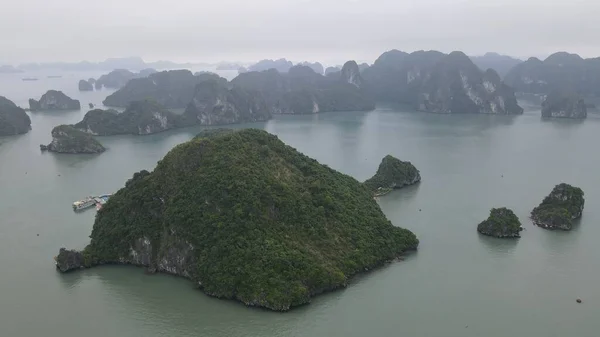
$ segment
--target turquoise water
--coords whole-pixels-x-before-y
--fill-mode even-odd
[[[57,124],[78,122],[86,112],[31,113],[33,130],[26,135],[0,138],[0,311],[0,330],[3,336],[262,336],[420,336],[424,337],[501,336],[597,336],[600,312],[600,248],[596,242],[600,232],[600,187],[597,173],[600,169],[596,146],[600,141],[600,118],[594,115],[584,121],[542,121],[534,106],[521,116],[438,115],[414,112],[401,107],[381,107],[369,113],[344,112],[305,116],[279,116],[269,122],[236,126],[261,128],[279,136],[286,143],[333,168],[363,181],[374,174],[382,157],[389,153],[420,168],[423,182],[380,198],[381,208],[394,224],[414,231],[421,241],[419,251],[400,261],[355,279],[347,289],[315,298],[311,304],[283,314],[247,308],[237,303],[210,298],[197,290],[188,281],[165,275],[145,275],[141,269],[130,267],[103,267],[67,274],[56,273],[52,259],[60,247],[81,248],[89,241],[95,210],[74,214],[70,203],[87,195],[116,192],[137,170],[150,169],[175,145],[191,139],[201,128],[188,128],[147,136],[126,136],[98,138],[109,150],[100,155],[64,155],[39,152],[39,144],[50,142],[50,130]],[[580,223],[570,232],[553,232],[534,227],[526,216],[559,181],[581,186],[586,194],[586,207]],[[24,105],[28,97],[37,97],[51,86],[82,100],[100,102],[109,92],[78,93],[76,87],[79,75],[22,83],[0,76],[0,93]],[[512,208],[526,227],[519,240],[502,240],[478,236],[475,226],[487,216],[490,208],[504,206]]]

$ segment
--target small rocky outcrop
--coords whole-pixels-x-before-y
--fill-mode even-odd
[[[19,107],[7,98],[0,96],[0,136],[7,136],[27,133],[31,128],[31,122],[30,117],[26,114],[25,110]]]
[[[542,117],[567,118],[583,119],[587,117],[587,106],[582,96],[578,95],[576,92],[564,91],[554,91],[548,94],[542,105],[542,109],[541,111]]]
[[[555,186],[549,195],[545,197],[541,204],[532,210],[531,214],[531,218],[534,224],[543,228],[552,229],[571,230],[573,226],[573,220],[577,219],[581,217],[585,202],[584,197],[584,193],[580,188],[564,183]]]
[[[125,111],[120,113],[115,110],[109,109],[110,110],[95,109],[88,112],[82,121],[74,125],[75,128],[88,134],[102,136],[126,134],[141,135],[153,134],[174,128],[178,126],[180,117],[171,112],[159,103],[149,100],[131,102]]]
[[[512,210],[502,207],[504,208],[495,208],[491,209],[489,217],[478,225],[477,230],[479,233],[490,236],[500,238],[516,238],[520,237],[520,233],[523,229],[519,220]]]
[[[80,101],[72,99],[66,95],[61,91],[49,90],[38,100],[33,99],[29,99],[30,111],[60,110],[78,110],[81,108]]]
[[[419,170],[409,162],[404,162],[388,154],[381,162],[375,175],[364,183],[376,196],[384,195],[390,192],[394,189],[397,189],[420,182],[421,178]]]
[[[79,91],[93,91],[94,89],[94,88],[93,84],[83,79],[79,81],[78,85]]]
[[[348,61],[343,65],[341,72],[341,80],[346,83],[352,84],[358,88],[364,88],[364,81],[361,76],[358,64],[354,61]]]
[[[96,140],[88,134],[76,129],[70,125],[62,125],[55,127],[52,131],[52,137],[53,139],[51,143],[47,145],[40,145],[40,149],[43,151],[47,151],[60,153],[77,154],[86,154],[101,153],[105,151],[105,148]]]
[[[260,93],[245,90],[238,87],[229,89],[218,82],[213,80],[202,82],[196,86],[196,91],[192,100],[186,109],[183,115],[183,125],[219,125],[250,122],[265,121],[271,118],[271,111]]]
[[[83,255],[81,252],[73,250],[68,250],[64,248],[60,248],[58,256],[55,257],[57,269],[62,272],[66,272],[79,269],[84,267],[84,260]]]

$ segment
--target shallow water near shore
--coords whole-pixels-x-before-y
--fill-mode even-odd
[[[409,254],[403,262],[396,262],[354,279],[348,288],[317,297],[310,304],[285,313],[275,313],[205,296],[187,280],[166,275],[146,275],[139,267],[107,266],[66,274],[56,273],[52,259],[60,247],[82,248],[88,243],[96,211],[73,213],[71,203],[88,195],[116,192],[137,170],[150,169],[174,146],[190,139],[202,128],[188,128],[147,136],[123,136],[98,138],[109,149],[101,155],[64,155],[39,152],[39,144],[50,142],[50,130],[58,124],[79,122],[86,111],[30,113],[33,130],[26,135],[0,138],[0,300],[0,325],[3,336],[198,336],[411,336],[434,337],[491,336],[596,336],[599,328],[600,304],[600,246],[596,243],[600,232],[600,186],[597,173],[600,169],[596,146],[600,141],[600,118],[592,114],[586,121],[541,120],[539,111],[532,107],[522,116],[439,115],[415,112],[403,107],[382,106],[371,112],[346,112],[304,116],[278,116],[269,122],[234,126],[263,128],[307,155],[361,181],[371,177],[387,153],[411,162],[421,171],[422,183],[377,198],[383,211],[394,224],[414,231],[421,242],[418,252]],[[530,224],[528,213],[561,181],[583,188],[587,202],[582,219],[571,232],[547,231]],[[512,208],[525,227],[519,240],[503,240],[479,236],[476,225],[488,216],[490,208],[504,206]],[[25,86],[17,92],[0,78],[0,93],[23,106],[29,96],[38,98],[41,93]],[[89,93],[77,93],[77,76],[72,80],[34,84],[47,91],[53,83],[86,106]],[[94,100],[100,102],[108,92],[93,92]]]

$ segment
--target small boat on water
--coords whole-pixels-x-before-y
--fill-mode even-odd
[[[39,79],[37,78],[22,78],[22,81],[36,81]]]

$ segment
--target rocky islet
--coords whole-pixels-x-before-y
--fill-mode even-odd
[[[61,91],[53,90],[49,90],[44,94],[43,94],[39,100],[29,99],[29,105],[31,111],[59,111],[80,110],[81,106],[79,100],[75,100],[71,98],[66,95]]]

